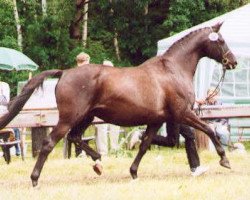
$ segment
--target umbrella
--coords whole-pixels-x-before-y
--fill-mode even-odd
[[[16,50],[8,48],[2,47],[0,47],[0,69],[7,70],[30,70],[32,71],[37,70],[38,66],[38,65],[25,55],[22,53]]]

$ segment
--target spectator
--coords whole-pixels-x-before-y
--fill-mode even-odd
[[[97,151],[102,155],[107,155],[108,153],[108,136],[109,134],[111,152],[112,151],[115,152],[118,150],[118,143],[119,137],[120,127],[112,124],[98,124],[100,125],[96,125],[96,139]],[[111,61],[105,60],[104,59],[103,65],[105,65],[113,67],[113,63]]]
[[[6,112],[8,112],[7,107],[9,100],[9,88],[8,84],[4,82],[0,82],[0,114],[2,114]],[[11,134],[12,141],[13,140],[20,140],[20,132],[18,128],[13,128],[13,134]],[[19,144],[15,144],[16,156],[20,156],[21,152],[20,150],[20,146]]]
[[[90,57],[87,53],[83,52],[79,53],[76,57],[77,68],[78,67],[79,67],[83,65],[91,63],[90,62]],[[76,157],[82,157],[86,156],[85,152],[82,152],[82,149],[80,147],[76,146],[75,147],[75,153]]]
[[[77,55],[76,59],[77,65],[78,67],[85,64],[89,64],[90,62],[90,57],[87,53],[81,52],[81,53]]]
[[[230,133],[228,129],[228,119],[222,118],[218,119],[208,121],[208,122],[210,126],[215,132],[216,136],[219,138],[221,143],[224,148],[231,145],[230,138]],[[207,97],[204,101],[204,99],[200,100],[196,100],[196,102],[200,105],[205,105],[203,104],[210,105],[222,105],[222,103],[218,100],[219,94],[219,90],[215,88],[211,87],[213,88],[208,89],[207,93]]]

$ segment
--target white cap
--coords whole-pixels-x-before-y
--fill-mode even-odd
[[[112,62],[108,60],[104,60],[103,63],[103,65],[112,66],[114,66]]]

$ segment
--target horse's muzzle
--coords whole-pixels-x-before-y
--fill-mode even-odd
[[[237,65],[237,63],[236,59],[233,59],[223,58],[222,63],[224,67],[225,65],[226,69],[230,69],[228,70],[232,69],[235,69]]]
[[[227,69],[235,69],[237,65],[237,61],[236,61],[232,63],[229,62],[227,65]]]
[[[222,67],[230,70],[231,69],[235,69],[237,65],[237,61],[236,58],[233,53],[229,50],[229,51],[226,52],[223,56],[222,61],[222,65],[225,67]]]

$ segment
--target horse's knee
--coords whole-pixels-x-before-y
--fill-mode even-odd
[[[49,153],[53,150],[54,146],[54,142],[52,142],[52,140],[48,138],[47,138],[43,140],[42,145],[41,153]]]

